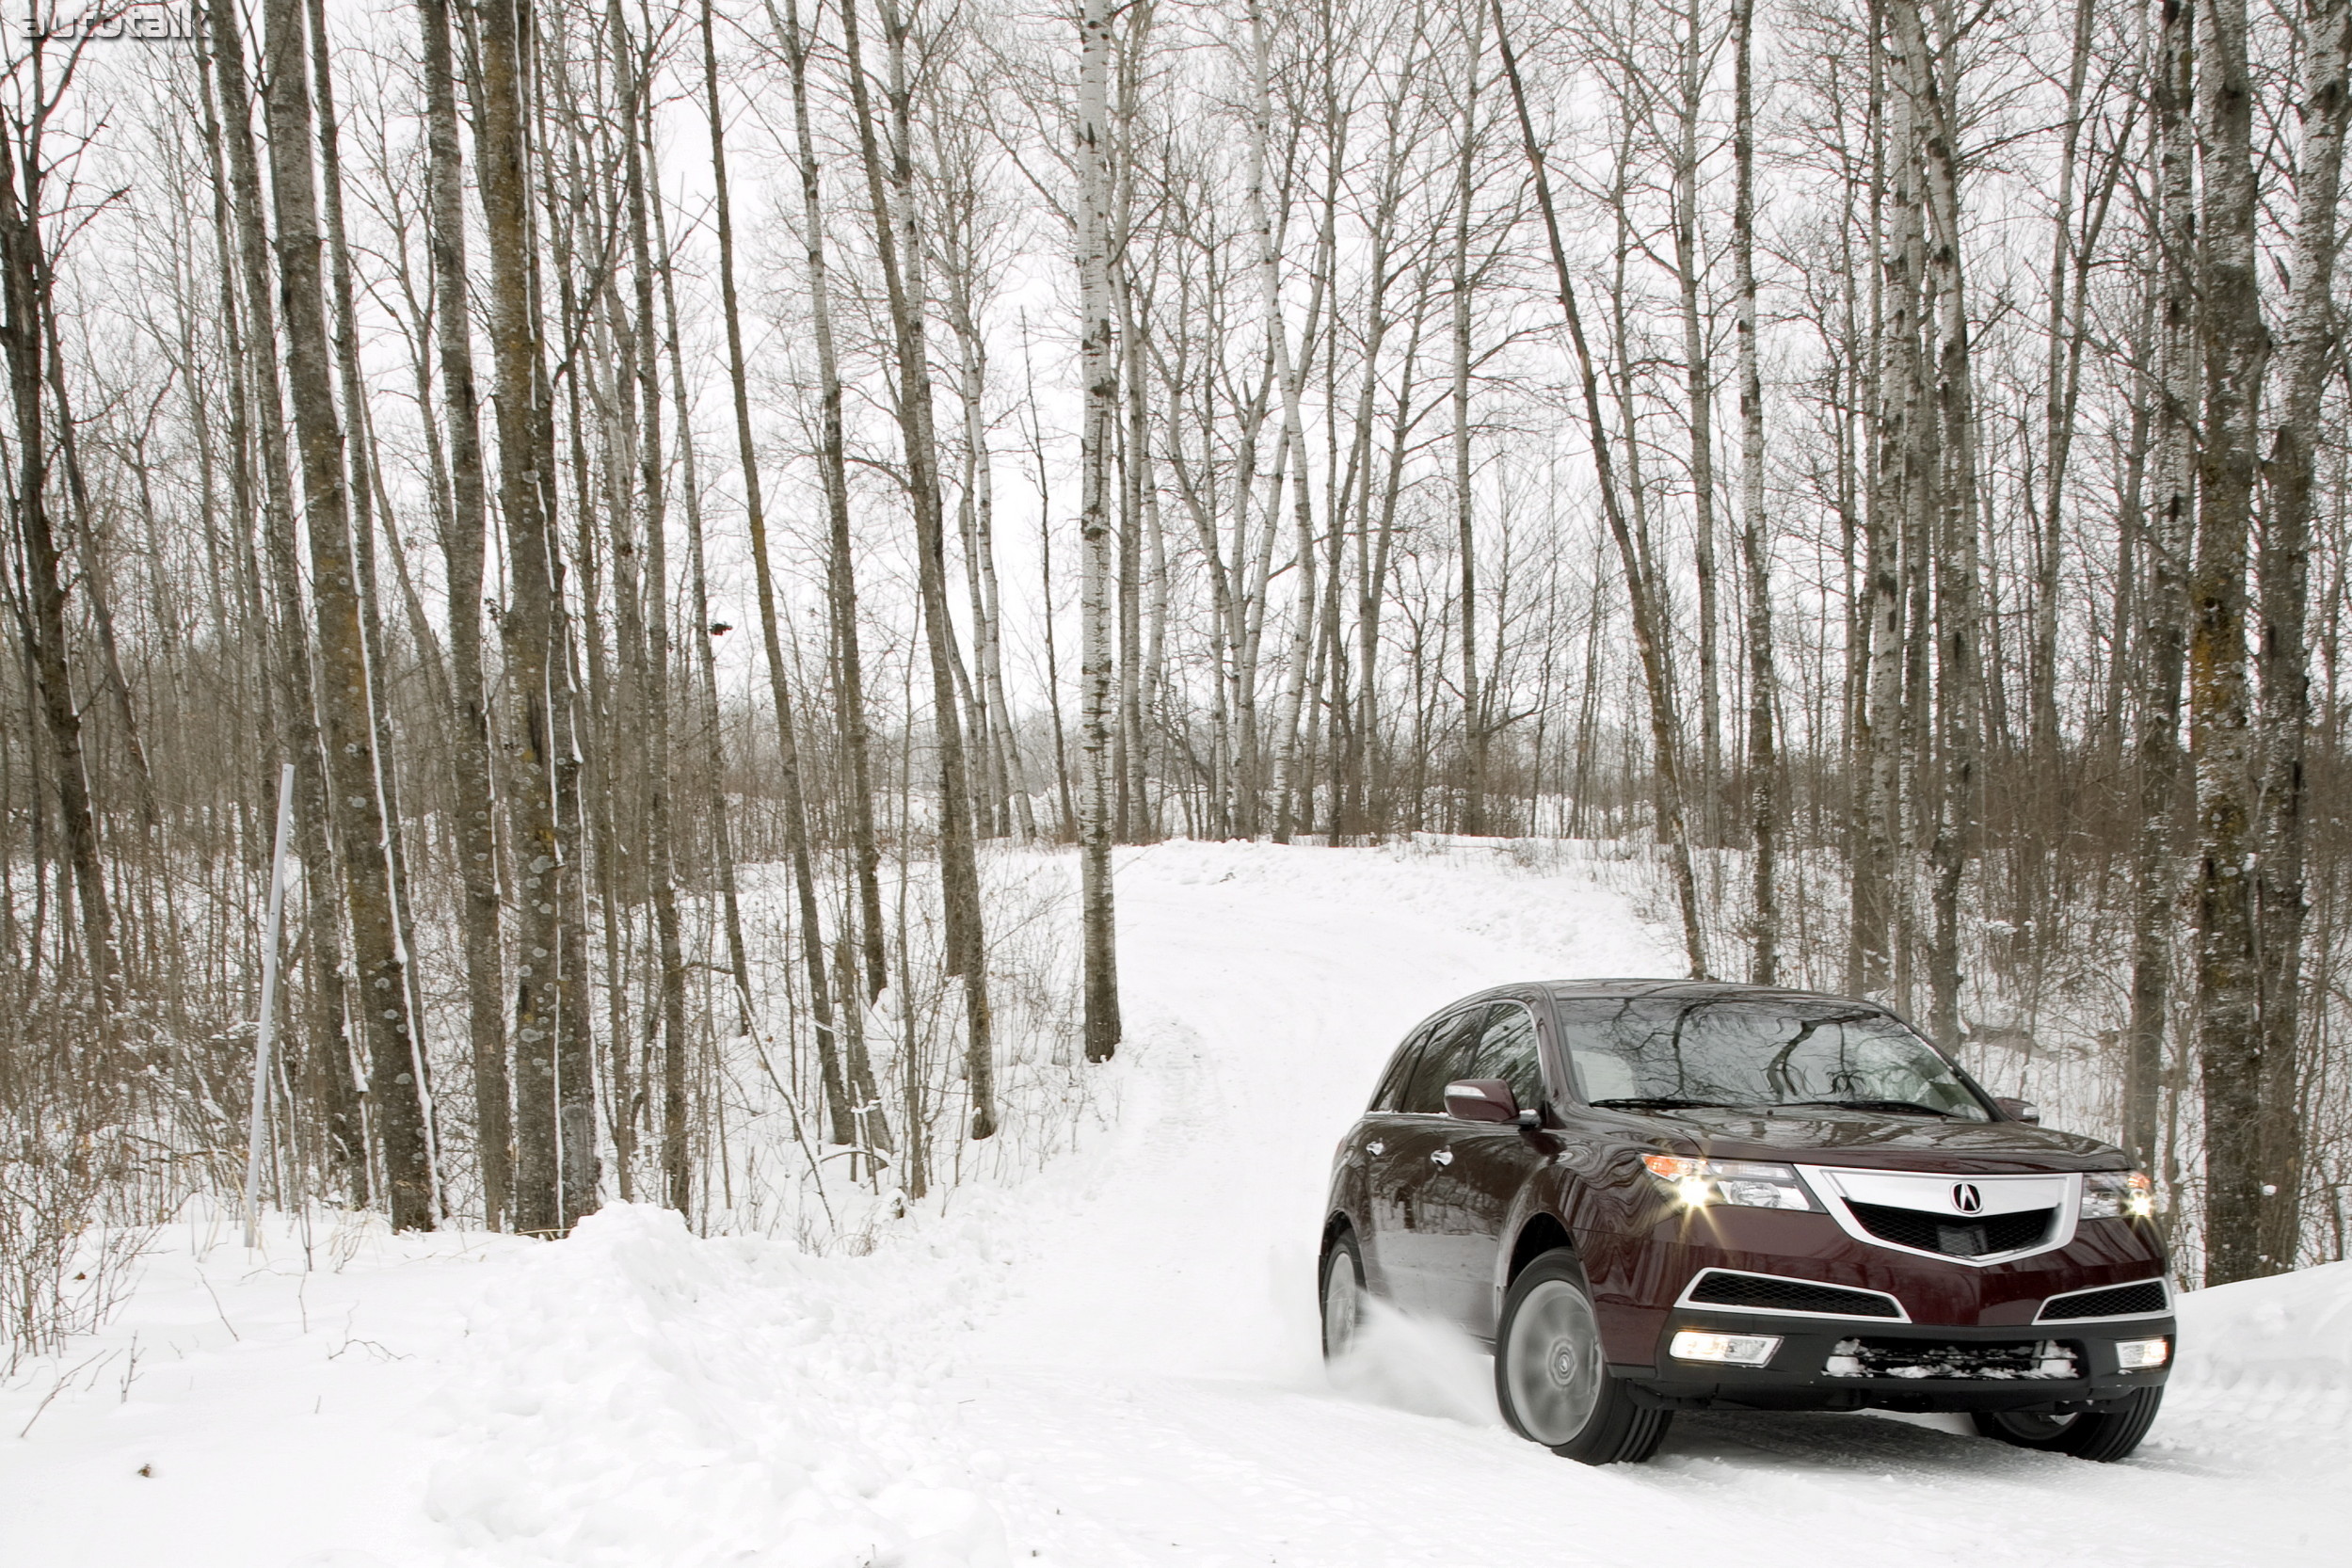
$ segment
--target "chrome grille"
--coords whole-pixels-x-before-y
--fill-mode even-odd
[[[2058,1210],[2048,1208],[1991,1215],[1959,1216],[1848,1200],[1848,1208],[1868,1234],[1895,1244],[1952,1256],[1971,1258],[2035,1247],[2048,1238]]]

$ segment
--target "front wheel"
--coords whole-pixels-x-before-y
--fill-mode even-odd
[[[2132,1453],[2142,1442],[2161,1405],[2161,1387],[2139,1388],[2113,1410],[2060,1415],[2006,1412],[1976,1413],[1971,1419],[1980,1434],[2021,1448],[2063,1454],[2101,1463],[2119,1461]]]
[[[1596,1315],[1574,1254],[1561,1248],[1539,1256],[1518,1275],[1506,1296],[1496,1339],[1496,1381],[1499,1410],[1515,1432],[1561,1455],[1590,1464],[1644,1461],[1654,1453],[1671,1420],[1671,1412],[1637,1407],[1624,1384],[1608,1376]]]

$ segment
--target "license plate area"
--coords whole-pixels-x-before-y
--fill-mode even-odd
[[[2002,1342],[1938,1341],[1874,1336],[1854,1336],[1837,1341],[1826,1362],[1825,1375],[1841,1378],[1928,1381],[1957,1380],[1978,1381],[2073,1380],[2084,1376],[2082,1358],[2073,1346],[2052,1340]]]

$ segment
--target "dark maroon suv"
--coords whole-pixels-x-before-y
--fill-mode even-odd
[[[2114,1461],[2135,1449],[2157,1412],[2176,1329],[2150,1183],[2113,1145],[2038,1127],[2030,1106],[1990,1096],[1943,1052],[1881,1007],[1817,994],[1717,984],[1632,980],[1505,985],[1448,1006],[1408,1034],[1336,1157],[1319,1276],[1326,1354],[1349,1352],[1369,1296],[1492,1343],[1498,1404],[1514,1430],[1565,1456],[1594,1464],[1647,1459],[1677,1409],[1963,1411],[1986,1435],[2024,1447]]]

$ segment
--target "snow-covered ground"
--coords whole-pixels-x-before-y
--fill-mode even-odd
[[[1334,1389],[1316,1356],[1311,1264],[1326,1161],[1391,1043],[1421,1014],[1467,989],[1514,977],[1671,972],[1673,952],[1593,868],[1525,871],[1499,853],[1172,844],[1121,857],[1122,966],[1129,1016],[1114,1129],[1014,1187],[964,1190],[883,1234],[870,1256],[807,1257],[781,1241],[695,1239],[661,1209],[608,1208],[566,1243],[277,1227],[258,1257],[225,1221],[167,1229],[134,1298],[104,1331],[0,1391],[0,1568],[536,1565],[807,1568],[1037,1564],[1432,1564],[1487,1560],[2071,1564],[2343,1563],[2352,1523],[2352,1264],[2199,1294],[2184,1303],[2184,1358],[2152,1440],[2132,1462],[2106,1467],[2001,1448],[1940,1416],[1685,1415],[1652,1464],[1592,1470],[1557,1460],[1500,1428],[1481,1356],[1439,1333],[1389,1321],[1352,1386]]]

